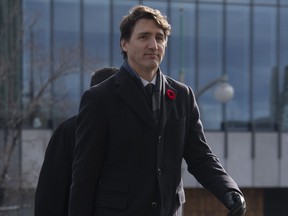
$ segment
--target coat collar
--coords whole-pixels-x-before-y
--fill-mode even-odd
[[[175,101],[168,98],[166,94],[167,90],[172,90],[176,95],[176,90],[172,88],[170,84],[164,75],[160,72],[163,81],[162,86],[163,84],[162,92],[161,111],[160,120],[158,128],[153,118],[152,113],[145,100],[145,94],[144,89],[140,80],[133,76],[122,66],[118,72],[117,71],[115,85],[116,83],[116,92],[139,117],[141,119],[151,127],[155,131],[159,130],[159,134],[163,131],[172,107],[174,106]]]

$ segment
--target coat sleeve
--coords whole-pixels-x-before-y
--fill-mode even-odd
[[[223,197],[226,192],[230,190],[235,190],[241,193],[235,181],[229,176],[220,163],[218,158],[213,153],[211,149],[208,145],[206,141],[202,124],[200,119],[200,115],[198,107],[196,101],[195,97],[191,89],[189,87],[188,100],[188,114],[187,133],[184,155],[185,160],[188,166],[188,170],[197,180],[200,184],[215,195],[219,200],[223,202]]]
[[[100,175],[105,153],[105,145],[107,137],[107,118],[105,118],[105,112],[103,102],[99,101],[99,95],[92,90],[88,90],[83,94],[81,101],[79,112],[77,119],[76,140],[75,157],[72,168],[72,182],[70,194],[69,216],[78,216],[82,215],[89,216],[93,215],[95,195],[97,186],[99,181]]]
[[[76,117],[72,117],[59,125],[56,129],[52,135],[47,147],[45,154],[44,161],[40,173],[36,190],[35,199],[35,205],[34,215],[37,216],[62,216],[68,214],[68,205],[69,193],[71,181],[71,176],[72,154],[74,150],[75,142],[75,129]]]

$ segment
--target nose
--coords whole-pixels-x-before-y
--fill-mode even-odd
[[[156,38],[152,37],[151,38],[149,41],[149,48],[152,49],[158,49],[158,44]]]

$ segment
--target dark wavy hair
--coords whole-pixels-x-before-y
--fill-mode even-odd
[[[166,16],[162,15],[160,11],[146,6],[140,5],[134,7],[130,10],[128,15],[124,16],[120,24],[120,30],[121,34],[120,41],[120,48],[121,46],[121,42],[123,39],[129,41],[133,30],[136,23],[139,19],[149,19],[154,20],[157,25],[164,31],[164,34],[166,38],[170,35],[171,31],[171,26],[168,22]],[[122,55],[124,59],[127,59],[127,54],[126,52],[122,50]]]

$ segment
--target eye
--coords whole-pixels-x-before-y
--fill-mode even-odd
[[[162,34],[157,34],[155,38],[157,42],[162,43],[166,42],[165,41],[165,36]]]
[[[145,34],[143,34],[139,36],[139,39],[141,39],[145,40],[149,38],[149,36]]]
[[[164,42],[164,37],[162,36],[157,36],[156,39],[158,42]]]

